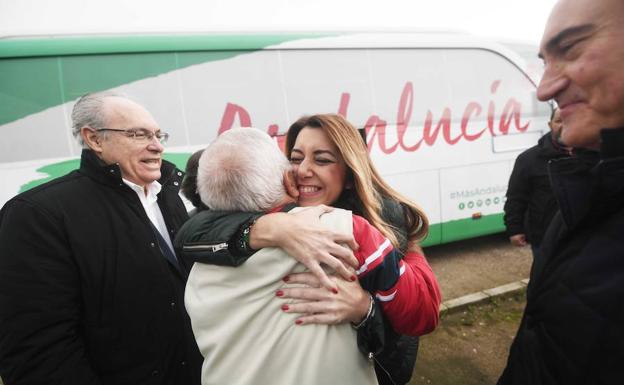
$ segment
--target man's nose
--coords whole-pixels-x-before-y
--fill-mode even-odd
[[[569,85],[569,80],[563,75],[561,66],[556,64],[547,66],[537,89],[537,98],[541,101],[548,101],[555,98],[557,95]]]
[[[153,136],[150,140],[149,138],[148,150],[153,151],[155,151],[161,153],[164,151],[164,146],[156,136]]]

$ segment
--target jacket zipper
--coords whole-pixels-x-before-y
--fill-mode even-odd
[[[224,242],[224,243],[215,244],[197,245],[184,245],[183,248],[184,251],[206,251],[217,252],[228,248],[228,243]]]
[[[382,365],[376,358],[373,352],[369,352],[368,354],[368,358],[369,362],[373,363],[373,361],[380,367],[390,380],[392,384],[397,385],[390,374]]]

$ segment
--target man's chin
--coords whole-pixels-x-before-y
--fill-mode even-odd
[[[561,136],[559,140],[560,144],[566,147],[575,148],[580,148],[592,150],[598,150],[600,141],[599,136],[594,136],[589,132],[585,132],[581,131],[579,132],[571,130],[571,131],[567,133],[564,131]]]

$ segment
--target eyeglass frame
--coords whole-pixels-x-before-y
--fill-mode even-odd
[[[162,131],[154,132],[150,130],[143,128],[117,129],[107,128],[99,128],[94,131],[108,131],[119,132],[123,133],[128,137],[138,141],[146,140],[147,141],[151,141],[155,137],[158,139],[159,143],[164,145],[169,140],[170,134]],[[145,138],[137,138],[136,135],[140,132],[145,133]]]

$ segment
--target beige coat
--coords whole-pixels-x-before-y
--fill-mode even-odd
[[[347,385],[377,385],[373,365],[357,350],[356,333],[349,324],[333,325],[295,325],[297,315],[284,313],[279,308],[288,302],[275,296],[276,291],[286,286],[282,278],[291,273],[305,271],[304,267],[279,248],[267,248],[259,251],[240,267],[228,267],[196,263],[191,271],[186,288],[185,303],[192,322],[193,331],[204,360],[202,371],[202,385],[317,385],[324,384]],[[351,212],[343,210],[335,210],[322,216],[321,221],[326,228],[343,233],[352,234]]]

